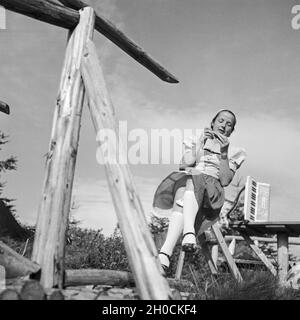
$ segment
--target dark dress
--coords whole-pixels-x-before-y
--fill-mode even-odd
[[[186,186],[186,182],[189,177],[191,177],[193,181],[195,197],[199,207],[195,222],[195,231],[198,231],[204,219],[211,220],[215,220],[219,215],[224,202],[224,190],[217,178],[202,173],[189,175],[181,171],[174,171],[163,180],[158,187],[155,193],[153,203],[154,209],[168,210],[173,208],[175,195],[178,188]]]

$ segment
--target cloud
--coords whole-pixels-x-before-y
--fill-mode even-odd
[[[199,112],[199,105],[186,105],[182,106],[180,101],[173,105],[158,93],[145,92],[145,85],[147,88],[147,80],[144,80],[146,84],[141,85],[139,77],[135,78],[132,74],[132,66],[128,56],[122,56],[117,60],[113,72],[105,73],[105,78],[107,82],[109,92],[116,111],[117,118],[121,120],[127,119],[129,127],[149,129],[154,128],[167,128],[171,129],[176,128],[203,128],[215,113],[209,105]],[[163,89],[164,83],[155,81],[155,85],[161,86]],[[168,85],[171,94],[174,85]],[[148,72],[146,69],[142,72]]]
[[[73,199],[76,209],[71,212],[74,218],[80,221],[80,226],[87,228],[98,229],[103,228],[103,232],[106,234],[112,233],[117,224],[117,218],[114,209],[108,185],[106,179],[99,180],[88,178],[90,179],[79,179],[75,182],[73,192]],[[135,176],[134,179],[137,189],[143,205],[144,211],[147,216],[150,214],[152,206],[152,198],[159,181],[157,178],[148,178],[140,176]]]
[[[259,181],[271,184],[271,216],[277,220],[295,219],[299,202],[297,194],[297,187],[300,182],[300,176],[297,169],[298,163],[298,157],[300,148],[299,133],[298,128],[291,126],[290,120],[278,118],[272,114],[267,115],[261,114],[261,116],[245,117],[241,117],[236,131],[233,135],[232,143],[244,147],[247,152],[247,159],[244,165],[243,172],[246,175],[250,175]]]
[[[118,6],[116,0],[106,0],[102,1],[94,0],[89,0],[88,3],[94,8],[96,13],[108,20],[120,30],[124,32],[125,30],[125,25],[121,11]],[[101,61],[104,64],[104,68],[107,68],[106,63],[110,66],[113,64],[118,57],[120,53],[118,48],[115,47],[117,46],[105,37],[97,32],[96,31],[94,39],[99,57]]]
[[[105,18],[110,19],[114,19],[116,23],[120,21],[122,19],[122,15],[119,9],[118,10],[117,1],[115,0],[100,0],[102,1],[96,0],[86,0],[85,2],[93,7],[97,13],[98,13],[104,16]]]

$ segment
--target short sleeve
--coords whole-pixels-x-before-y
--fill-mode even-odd
[[[183,153],[193,150],[193,148],[195,148],[197,141],[197,140],[196,136],[191,136],[189,137],[185,139],[184,138],[183,145]]]
[[[188,166],[193,160],[194,162],[196,161],[196,157],[194,152],[191,151],[193,151],[197,152],[200,146],[201,142],[202,139],[203,141],[203,134],[201,134],[200,137],[193,135],[195,136],[190,136],[184,139],[183,144],[183,155],[179,167],[180,165],[180,168]],[[187,157],[187,154],[191,154],[188,157],[188,164],[185,159],[185,154]]]
[[[233,149],[229,155],[229,166],[232,171],[236,172],[240,167],[242,165],[246,158],[246,153],[245,149],[239,148],[235,148],[237,149]]]
[[[197,148],[201,147],[201,143],[203,142],[204,136],[204,130],[200,130],[201,134],[196,136],[197,135],[190,136],[184,139],[183,144],[183,153],[193,150],[194,148],[199,149]]]

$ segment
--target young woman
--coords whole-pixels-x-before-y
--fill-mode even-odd
[[[188,140],[184,141],[184,151],[182,160],[178,171],[172,173],[164,179],[158,187],[155,193],[153,203],[154,209],[167,210],[172,209],[166,240],[160,250],[159,257],[162,265],[165,270],[169,267],[170,257],[179,237],[183,232],[182,249],[189,252],[196,250],[196,235],[203,232],[216,221],[218,217],[224,202],[224,187],[228,186],[232,180],[236,171],[245,160],[246,154],[244,149],[231,147],[228,139],[234,130],[236,123],[236,116],[232,111],[225,109],[221,109],[212,119],[210,128],[205,128],[200,137],[192,137]]]

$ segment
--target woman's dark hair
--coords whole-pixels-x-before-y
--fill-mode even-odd
[[[219,115],[219,114],[223,112],[227,112],[231,114],[233,116],[234,120],[232,131],[233,133],[237,120],[236,122],[236,117],[234,113],[230,110],[226,109],[223,109],[219,111],[218,112],[212,120],[211,123],[211,130],[213,127],[213,125],[215,121]]]

